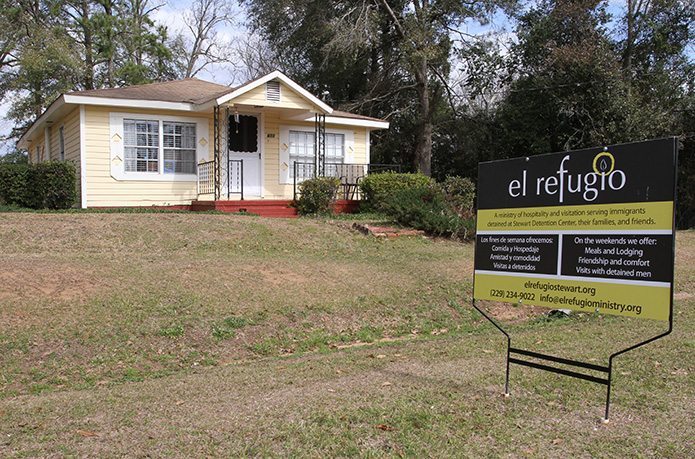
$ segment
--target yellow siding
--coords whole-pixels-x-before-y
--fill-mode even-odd
[[[79,107],[76,108],[58,123],[56,123],[51,127],[50,138],[50,152],[52,160],[60,160],[59,137],[59,130],[62,125],[64,129],[64,135],[65,161],[72,161],[76,169],[76,181],[77,205],[80,205],[81,190],[80,186],[81,174],[80,147],[80,122]]]
[[[280,83],[280,93],[281,97],[279,102],[270,101],[266,100],[266,85],[264,84],[238,97],[233,99],[228,102],[230,104],[259,106],[309,110],[316,109],[314,105],[289,87],[283,83]]]
[[[76,107],[69,113],[52,124],[48,129],[48,142],[49,146],[48,151],[45,149],[46,142],[44,129],[33,139],[29,143],[28,151],[29,155],[29,161],[32,163],[47,161],[60,161],[59,136],[59,130],[62,125],[64,129],[65,160],[73,162],[76,170],[76,206],[79,207],[81,203],[81,187],[80,136],[80,128],[79,107]],[[41,151],[38,158],[36,154],[36,148],[38,145]]]
[[[87,202],[89,207],[135,206],[168,205],[188,204],[197,197],[196,181],[118,181],[111,176],[110,155],[110,112],[117,112],[160,115],[174,115],[199,118],[209,118],[209,128],[210,156],[212,152],[212,115],[176,112],[161,110],[146,110],[140,109],[134,110],[122,108],[96,107],[86,106],[85,132],[85,144],[87,168],[86,180],[87,184]]]
[[[117,180],[111,177],[110,112],[179,116],[208,119],[209,132],[208,136],[209,146],[208,160],[213,158],[213,123],[212,114],[198,114],[185,112],[86,106],[85,111],[85,135],[87,206],[94,207],[171,205],[188,204],[197,197],[196,181],[137,181]],[[280,183],[281,170],[280,157],[280,129],[284,126],[301,126],[313,129],[313,122],[290,121],[281,119],[282,110],[265,109],[263,115],[263,131],[261,140],[263,151],[263,191],[265,199],[291,199],[293,194],[293,185]],[[59,128],[64,125],[65,145],[65,159],[74,162],[77,170],[78,202],[80,194],[80,111],[78,107],[50,127],[50,146],[51,160],[59,159]],[[327,124],[327,130],[351,131],[354,136],[352,163],[366,163],[366,128]],[[31,161],[35,161],[35,147],[43,148],[45,136],[39,135],[29,144]],[[282,95],[287,96],[291,90],[283,86]],[[261,95],[265,98],[265,86],[261,86]],[[202,195],[202,200],[211,197]]]
[[[277,113],[266,113],[264,119],[264,134],[263,138],[264,176],[265,199],[291,199],[293,195],[293,184],[280,184],[280,126],[301,126],[314,128],[314,124],[310,122],[287,121],[280,119]],[[354,150],[352,163],[361,164],[366,164],[366,128],[327,124],[325,128],[354,132]]]
[[[41,162],[46,160],[45,155],[45,144],[43,131],[40,136],[35,138],[30,141],[28,153],[29,153],[29,161],[32,163],[36,163]],[[38,156],[36,149],[38,145],[39,149]]]

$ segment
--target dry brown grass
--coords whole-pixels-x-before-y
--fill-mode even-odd
[[[693,342],[695,272],[695,232],[679,233],[676,330],[672,336],[618,359],[612,421],[607,426],[599,423],[604,393],[600,386],[518,367],[512,370],[512,398],[501,398],[504,342],[469,306],[472,249],[469,245],[416,238],[381,241],[319,220],[275,220],[219,215],[173,214],[0,214],[0,279],[4,281],[0,297],[0,457],[120,456],[179,457],[237,455],[543,457],[693,457],[694,425]],[[499,317],[507,315],[516,339],[532,348],[600,362],[612,348],[660,326],[652,321],[588,319],[548,322],[536,320],[538,311],[493,308]],[[376,340],[373,345],[351,345]]]

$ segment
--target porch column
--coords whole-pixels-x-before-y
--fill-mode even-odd
[[[316,171],[315,175],[321,177],[325,176],[325,160],[326,146],[325,137],[326,133],[325,128],[325,114],[321,113],[315,113],[315,127],[316,147],[315,151],[316,159]]]
[[[213,155],[214,167],[214,199],[219,201],[221,194],[221,145],[220,112],[219,106],[215,106],[213,110],[214,140],[214,145],[213,147],[214,151]]]

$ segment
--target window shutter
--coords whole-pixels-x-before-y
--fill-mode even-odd
[[[280,102],[280,81],[270,81],[266,83],[266,99],[269,101]]]

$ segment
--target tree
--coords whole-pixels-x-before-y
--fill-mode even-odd
[[[484,21],[487,16],[500,7],[508,8],[515,4],[513,0],[464,2],[451,0],[436,1],[422,0],[405,1],[369,0],[314,1],[304,0],[245,0],[253,26],[259,29],[278,55],[282,55],[293,75],[319,93],[327,89],[339,105],[379,116],[400,116],[399,124],[410,125],[414,134],[413,145],[404,155],[412,156],[415,168],[430,175],[434,119],[444,93],[448,90],[449,58],[452,47],[451,35],[469,18]],[[402,119],[405,112],[409,120]]]
[[[26,152],[21,151],[17,149],[15,149],[3,155],[0,155],[0,163],[26,164],[28,163],[28,156]]]
[[[563,150],[627,140],[635,136],[633,118],[635,107],[628,98],[627,86],[622,78],[621,70],[605,27],[608,19],[603,2],[596,0],[544,0],[520,17],[517,30],[518,44],[512,48],[511,81],[506,98],[501,104],[497,115],[501,130],[500,146],[506,154],[530,154]]]
[[[230,44],[226,44],[218,32],[219,27],[232,24],[234,14],[229,3],[225,0],[194,0],[189,10],[184,13],[184,20],[186,27],[185,33],[180,35],[176,38],[182,76],[186,78],[194,77],[212,64],[227,63],[231,61],[232,50]]]
[[[0,0],[0,100],[11,99],[8,117],[14,121],[14,128],[9,137],[14,139],[62,93],[74,90],[119,86],[178,78],[179,74],[173,62],[167,28],[154,23],[151,15],[160,6],[150,6],[149,0],[13,0]]]
[[[175,79],[179,77],[169,45],[168,31],[166,27],[156,25],[150,16],[162,5],[152,6],[148,0],[123,0],[118,6],[118,14],[121,18],[119,32],[119,48],[116,53],[118,61],[115,76],[118,81],[117,86],[123,86]]]

